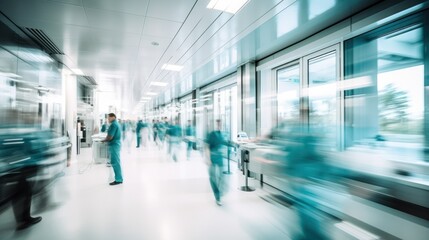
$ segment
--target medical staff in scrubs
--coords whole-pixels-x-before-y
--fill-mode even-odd
[[[223,148],[227,145],[227,141],[225,140],[224,135],[221,131],[221,120],[218,119],[216,122],[216,130],[209,133],[206,139],[206,144],[207,162],[209,166],[209,170],[210,184],[212,188],[215,198],[217,205],[222,206],[221,197],[224,193],[223,191],[225,186],[225,182],[222,171],[223,169]]]
[[[121,139],[121,127],[116,119],[116,115],[113,113],[109,113],[108,116],[108,120],[110,124],[109,128],[107,132],[107,135],[103,142],[108,142],[111,161],[111,165],[114,171],[115,176],[115,180],[109,184],[111,185],[115,185],[122,184],[123,180],[122,175],[120,159]]]

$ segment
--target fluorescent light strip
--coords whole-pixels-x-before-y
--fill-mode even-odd
[[[155,86],[159,86],[163,87],[168,85],[168,83],[163,82],[159,82],[153,81],[155,82],[152,82],[149,84]]]
[[[146,95],[153,96],[159,95],[157,93],[151,92],[147,92]]]
[[[228,12],[234,14],[240,10],[248,1],[249,0],[211,0],[207,6],[207,8],[223,11]]]
[[[181,71],[183,68],[183,66],[170,64],[164,64],[161,68],[165,70],[176,71]]]
[[[232,2],[228,7],[228,8],[224,10],[224,11],[234,14],[240,10],[247,2],[247,0],[239,0],[237,1],[232,1]]]
[[[78,69],[71,69],[74,74],[77,75],[82,75],[83,77],[84,74],[82,70]]]
[[[207,6],[207,8],[213,9],[216,4],[218,1],[219,0],[211,0]]]
[[[227,9],[230,4],[230,0],[219,0],[213,8],[217,10],[224,11]]]
[[[141,97],[141,100],[150,100],[152,98],[150,97]]]

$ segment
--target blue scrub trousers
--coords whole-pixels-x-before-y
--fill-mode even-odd
[[[111,161],[111,165],[114,171],[115,177],[115,181],[118,182],[123,182],[121,167],[120,162],[120,151],[121,145],[119,144],[113,144],[109,146]]]
[[[141,134],[136,134],[137,140],[137,146],[135,147],[140,147],[141,139],[141,137],[142,139]]]
[[[210,165],[209,170],[210,184],[214,194],[216,201],[220,201],[221,199],[222,194],[223,176],[222,169],[223,171],[223,158],[221,153],[217,151],[213,151],[210,155],[211,161],[212,164]]]

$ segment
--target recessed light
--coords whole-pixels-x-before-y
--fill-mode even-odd
[[[158,94],[154,92],[147,92],[146,95],[154,96]]]

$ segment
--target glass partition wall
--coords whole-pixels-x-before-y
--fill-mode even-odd
[[[232,140],[236,140],[238,119],[237,116],[237,85],[222,88],[209,93],[204,93],[201,95],[200,100],[203,104],[202,108],[203,116],[202,116],[204,124],[203,128],[205,133],[213,131],[216,125],[216,120],[220,119],[222,124],[221,128],[225,133],[227,138]]]
[[[428,85],[428,80],[424,78],[427,74],[427,42],[424,32],[428,32],[427,27],[424,23],[424,13],[404,19],[349,40],[345,42],[345,58],[346,62],[345,75],[347,80],[366,79],[359,85],[346,91],[345,105],[346,109],[345,116],[345,148],[352,148],[366,146],[383,146],[391,155],[400,156],[407,153],[407,161],[422,159],[423,155],[423,149],[427,148],[427,128],[425,132],[425,111],[428,107],[427,95],[425,101],[425,92]]]
[[[339,46],[335,45],[293,61],[281,67],[276,70],[277,95],[277,125],[281,128],[286,128],[303,127],[311,132],[320,134],[325,140],[323,141],[329,148],[334,149],[339,148],[339,125],[338,112],[340,101],[338,101],[339,97],[338,85],[340,64],[339,63]]]

